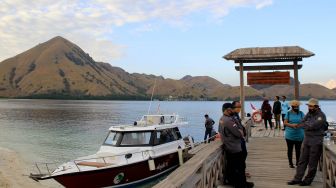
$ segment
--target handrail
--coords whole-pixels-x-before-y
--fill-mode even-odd
[[[205,146],[198,151],[197,151],[195,155],[184,164],[171,173],[168,177],[153,187],[154,188],[164,188],[168,187],[183,188],[195,187],[200,188],[212,188],[218,186],[223,180],[224,175],[225,171],[225,155],[222,150],[222,140],[217,140],[210,143],[202,146]],[[251,137],[251,129],[253,122],[248,119],[244,119],[243,123],[246,129],[247,133],[247,142],[250,135]],[[183,176],[180,175],[183,174]]]
[[[203,187],[201,188],[213,187],[219,184],[223,176],[222,171],[224,163],[224,156],[222,155],[222,151],[221,147],[222,143],[218,139],[218,141],[209,142],[208,147],[203,148],[195,155],[184,164],[170,174],[167,178],[156,185],[152,188],[159,188],[174,187],[178,188],[191,187]],[[183,176],[180,175],[183,174]]]
[[[332,142],[330,143],[323,143],[323,166],[322,170],[323,174],[323,188],[327,188],[336,187],[336,145]]]

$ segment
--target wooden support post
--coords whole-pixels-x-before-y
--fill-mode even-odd
[[[243,63],[240,62],[239,64],[240,76],[240,94],[241,110],[241,119],[244,119],[245,117],[245,103],[244,105],[245,101],[244,85],[244,78]]]
[[[299,100],[299,87],[298,72],[298,64],[297,60],[294,60],[294,75],[295,87],[295,91],[294,95],[296,100]]]

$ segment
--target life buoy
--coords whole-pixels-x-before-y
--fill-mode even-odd
[[[255,123],[261,123],[262,119],[262,115],[261,111],[254,111],[252,114],[252,118]]]

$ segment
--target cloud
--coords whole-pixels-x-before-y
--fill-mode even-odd
[[[143,26],[137,26],[139,32],[148,32],[157,27],[152,25],[151,21],[160,21],[174,26],[179,25],[183,25],[184,21],[191,15],[197,13],[205,14],[216,19],[220,19],[229,13],[230,9],[239,7],[250,6],[254,6],[258,9],[269,5],[273,2],[270,0],[209,0],[205,1],[183,0],[144,0],[140,1],[128,0],[61,0],[57,1],[49,0],[36,0],[32,1],[20,0],[1,0],[0,5],[0,61],[15,55],[53,37],[58,35],[63,36],[77,44],[90,54],[95,60],[109,62],[115,58],[119,58],[123,56],[126,47],[122,45],[116,44],[112,41],[113,31],[124,25],[131,23],[143,24]]]

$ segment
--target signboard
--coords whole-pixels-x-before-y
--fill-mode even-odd
[[[259,72],[255,73],[249,72],[247,74],[247,83],[248,85],[261,84],[266,84],[270,85],[279,84],[290,84],[290,73],[288,72]]]

